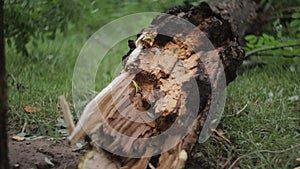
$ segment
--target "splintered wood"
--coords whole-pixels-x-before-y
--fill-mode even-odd
[[[235,78],[237,69],[242,62],[244,52],[236,40],[237,35],[232,28],[232,24],[221,16],[206,3],[202,3],[198,6],[175,7],[166,12],[172,15],[162,14],[154,19],[151,26],[143,30],[138,36],[134,46],[130,46],[132,50],[123,58],[124,70],[87,105],[76,127],[69,137],[70,143],[74,143],[84,136],[89,136],[94,155],[98,158],[104,158],[105,164],[114,164],[123,168],[138,169],[155,168],[162,169],[167,168],[176,169],[183,168],[199,136],[199,132],[207,117],[214,95],[211,91],[220,85],[222,80],[227,84]],[[106,168],[96,161],[92,162],[96,168]],[[153,139],[149,142],[142,142],[143,139]],[[89,160],[85,158],[83,163],[87,165]],[[154,139],[161,135],[163,139]],[[169,132],[175,125],[176,129]],[[243,2],[236,0],[236,4]],[[98,151],[100,155],[95,155]],[[114,160],[109,162],[109,158]]]
[[[67,103],[66,99],[64,95],[60,96],[59,95],[59,100],[62,111],[63,112],[64,120],[67,126],[69,133],[72,133],[75,127],[72,114],[69,108],[68,101]]]

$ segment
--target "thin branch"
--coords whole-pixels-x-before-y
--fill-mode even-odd
[[[287,58],[291,58],[300,57],[300,54],[280,54],[280,56]],[[262,53],[257,56],[274,56],[274,54],[270,53]]]
[[[24,133],[26,129],[27,123],[28,125],[27,120],[25,120],[25,122],[22,128],[21,133]]]
[[[240,110],[235,114],[238,115],[245,110],[250,102],[251,101],[247,101],[246,105]]]
[[[230,162],[234,156],[231,156],[231,158],[230,156],[222,166],[221,169],[225,169],[228,164],[229,166]]]
[[[278,16],[273,16],[273,15],[269,17],[265,17],[267,18],[263,20],[267,22],[273,21],[277,19],[293,19],[292,17],[292,15],[288,15]],[[294,20],[298,20],[296,19],[294,19]]]
[[[232,169],[237,162],[242,159],[251,155],[259,153],[267,153],[278,154],[287,152],[295,149],[299,147],[300,147],[300,144],[299,144],[292,146],[289,148],[281,150],[274,150],[276,151],[268,150],[260,150],[248,153],[249,154],[245,154],[239,157],[232,163],[228,169]]]
[[[292,6],[294,7],[289,7],[282,9],[277,10],[270,13],[270,15],[276,15],[287,12],[293,12],[298,10],[299,8],[300,10],[300,6]],[[275,8],[277,8],[276,6]]]
[[[295,47],[300,46],[300,43],[296,43],[298,44],[290,44],[286,45],[274,46],[266,47],[253,50],[247,53],[246,54],[244,58],[246,59],[244,60],[247,60],[252,56],[260,52],[265,51],[272,50],[281,49],[289,47]]]

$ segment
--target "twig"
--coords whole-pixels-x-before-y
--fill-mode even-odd
[[[224,140],[230,145],[232,145],[231,141],[227,138],[225,136],[222,130],[220,133],[219,131],[215,129],[210,129],[213,131],[220,137]],[[216,136],[216,138],[217,138],[217,137]]]
[[[285,12],[289,12],[298,11],[296,10],[300,9],[300,6],[295,6],[291,7],[288,7],[283,9],[277,10],[273,12],[270,13],[270,15],[277,15]]]
[[[231,158],[230,156],[222,166],[221,169],[225,169],[226,167],[230,162],[234,156],[231,156]]]
[[[150,169],[155,169],[155,168],[150,162],[148,165]]]
[[[27,120],[25,120],[25,122],[22,128],[21,133],[24,133],[26,129],[27,124]]]
[[[228,169],[232,169],[237,162],[243,158],[244,158],[251,155],[259,153],[267,153],[278,154],[283,153],[296,149],[298,147],[300,147],[300,144],[296,144],[295,146],[292,146],[289,148],[281,150],[274,150],[276,151],[268,150],[260,150],[248,153],[249,154],[245,154],[239,157],[232,163]]]
[[[80,147],[78,147],[72,150],[74,152],[78,152],[84,149],[88,146],[88,143],[87,142],[85,143]]]
[[[288,15],[276,16],[272,15],[270,16],[265,18],[264,21],[268,22],[273,21],[279,19],[293,19],[292,16],[293,15]]]
[[[260,52],[265,51],[279,49],[281,49],[289,47],[295,47],[300,46],[300,43],[296,43],[298,44],[292,44],[277,46],[273,46],[267,47],[256,49],[247,53],[246,54],[244,58],[246,59],[244,60],[247,60],[252,56]]]
[[[248,101],[245,106],[236,113],[234,114],[228,115],[223,116],[225,117],[231,117],[239,115],[239,114],[245,110],[250,102],[251,101]]]
[[[244,107],[235,114],[238,115],[246,109],[249,103],[249,100]]]
[[[70,110],[67,102],[64,95],[63,95],[59,97],[60,103],[63,113],[65,122],[67,126],[69,133],[70,134],[72,133],[75,127],[73,119],[73,117]]]

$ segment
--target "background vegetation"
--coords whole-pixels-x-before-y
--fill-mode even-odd
[[[111,21],[125,15],[139,12],[156,11],[160,12],[169,7],[183,3],[182,0],[171,1],[164,0],[160,1],[134,0],[121,1],[95,0],[80,1],[76,0],[61,1],[57,0],[5,0],[6,45],[7,65],[9,89],[9,121],[10,133],[22,135],[30,139],[36,136],[50,136],[61,140],[67,135],[57,100],[59,95],[64,94],[71,103],[72,76],[75,63],[80,50],[90,35],[102,26]],[[226,108],[218,131],[204,144],[198,144],[195,156],[200,164],[214,168],[221,168],[227,162],[231,163],[237,158],[244,154],[263,149],[276,150],[285,149],[300,142],[300,72],[299,47],[289,47],[281,49],[264,51],[251,56],[250,63],[259,62],[264,62],[265,66],[252,69],[246,68],[240,70],[238,78],[228,87]],[[299,43],[300,33],[300,11],[295,10],[300,3],[299,1],[266,1],[262,2],[268,12],[273,13],[270,23],[265,26],[265,31],[247,36],[246,52],[265,47]],[[300,157],[299,148],[295,149],[290,151],[281,153],[257,153],[240,160],[238,164],[243,168],[292,168],[300,165],[295,159]],[[126,41],[117,45],[117,50],[112,50],[104,63],[99,69],[96,82],[96,91],[100,91],[113,78],[114,72],[113,67],[121,62],[121,58],[128,50]]]

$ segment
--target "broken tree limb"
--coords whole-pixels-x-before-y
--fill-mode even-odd
[[[121,167],[133,169],[156,168],[161,169],[168,168],[175,169],[184,167],[199,137],[204,140],[209,136],[209,132],[217,125],[221,112],[218,108],[222,107],[224,96],[224,87],[236,77],[236,70],[242,63],[245,53],[238,43],[238,38],[243,36],[256,17],[256,4],[249,0],[235,0],[231,1],[221,1],[212,5],[205,3],[195,6],[189,5],[173,8],[155,18],[149,27],[140,32],[134,44],[130,43],[130,50],[123,58],[123,71],[86,106],[74,130],[68,138],[71,143],[75,143],[79,139],[86,135],[90,138],[94,153],[105,153],[106,159],[117,159]],[[95,166],[103,167],[95,161]],[[222,101],[215,101],[216,97]]]

